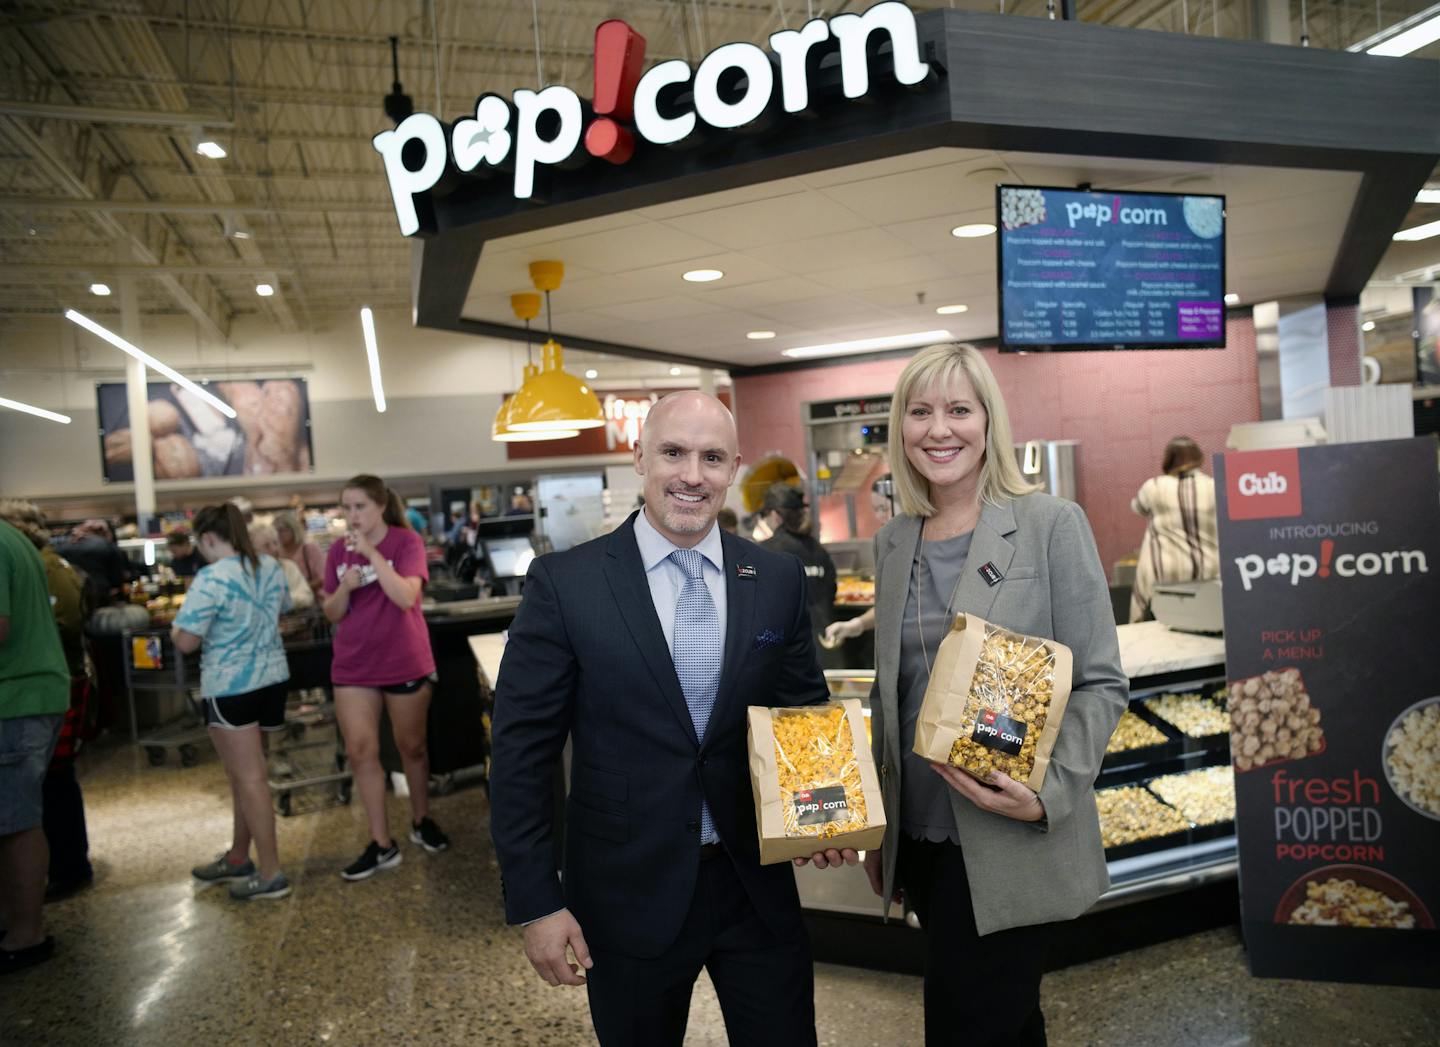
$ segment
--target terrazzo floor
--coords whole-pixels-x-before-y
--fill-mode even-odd
[[[235,903],[221,887],[198,889],[187,870],[228,845],[229,807],[222,769],[207,747],[198,767],[147,767],[142,752],[111,742],[84,754],[81,765],[97,879],[90,890],[47,907],[48,926],[59,942],[55,960],[0,981],[0,1045],[153,1045],[428,1044],[583,1045],[593,1043],[583,990],[553,989],[540,982],[524,961],[519,932],[504,925],[484,791],[470,787],[433,800],[433,814],[455,841],[451,852],[430,856],[406,841],[402,866],[358,884],[344,883],[337,874],[365,842],[359,802],[280,819],[281,860],[296,890],[282,902]],[[1218,930],[1048,974],[1042,990],[1052,1046],[1183,1047],[1440,1044],[1440,991],[1251,979],[1235,930]],[[921,1043],[918,978],[819,964],[816,989],[820,1044],[888,1047]],[[687,1044],[702,1047],[725,1044],[718,1006],[703,977],[695,992]],[[392,826],[403,825],[407,801],[391,797]]]

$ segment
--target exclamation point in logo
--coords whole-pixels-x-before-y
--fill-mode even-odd
[[[607,20],[596,27],[593,108],[598,115],[585,131],[584,146],[591,155],[617,165],[626,163],[633,155],[635,142],[633,134],[617,122],[633,119],[633,101],[645,53],[645,39],[622,20]]]
[[[1327,578],[1330,574],[1330,566],[1333,554],[1334,546],[1333,540],[1322,540],[1321,547],[1321,560],[1317,575],[1322,578]]]

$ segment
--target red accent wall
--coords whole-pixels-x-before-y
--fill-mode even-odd
[[[1013,355],[987,350],[985,354],[1006,398],[1016,439],[1077,439],[1078,498],[1090,519],[1107,573],[1114,560],[1137,549],[1145,528],[1142,519],[1131,512],[1129,502],[1145,479],[1158,473],[1165,444],[1175,435],[1190,435],[1211,455],[1222,451],[1231,424],[1260,420],[1254,327],[1249,315],[1227,320],[1228,349],[1221,351],[1120,351]],[[804,468],[805,439],[801,405],[806,401],[881,394],[893,389],[907,358],[893,358],[735,379],[734,385],[741,450],[746,461],[754,463],[770,451],[785,453]],[[822,538],[845,533],[838,499],[829,499],[821,514]],[[862,504],[856,513],[863,533],[869,532],[870,513]]]
[[[1326,312],[1329,359],[1330,385],[1334,387],[1357,386],[1361,384],[1361,362],[1362,358],[1359,311],[1358,305],[1327,306]]]

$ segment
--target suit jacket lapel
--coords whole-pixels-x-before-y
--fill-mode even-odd
[[[724,660],[712,718],[718,720],[732,699],[740,670],[749,652],[752,633],[756,586],[761,582],[755,577],[740,578],[736,569],[742,546],[737,539],[722,531],[723,565],[722,569],[726,587],[727,607],[726,636]]]
[[[886,586],[876,594],[876,644],[892,655],[885,660],[888,670],[886,679],[880,681],[882,694],[898,694],[898,676],[903,622],[912,564],[915,557],[921,529],[920,517],[900,516],[890,530],[888,550],[882,551],[882,565]],[[895,710],[886,710],[893,716]]]
[[[988,563],[1003,577],[1008,570],[1016,550],[1006,536],[1013,534],[1016,528],[1013,512],[1008,504],[1000,507],[984,502],[955,600],[956,613],[967,611],[981,618],[987,619],[1003,582],[993,585],[988,584],[979,569]]]
[[[605,574],[620,613],[657,685],[690,739],[698,745],[698,740],[654,604],[634,534],[634,516],[614,531],[610,537]]]

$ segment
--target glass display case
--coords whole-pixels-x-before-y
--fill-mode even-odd
[[[1201,886],[1235,876],[1234,781],[1230,761],[1222,641],[1210,638],[1205,650],[1187,651],[1184,657],[1134,662],[1145,667],[1145,674],[1131,677],[1130,705],[1112,739],[1095,786],[1111,886],[1092,912]],[[879,917],[879,904],[860,868],[818,871],[806,867],[796,870],[802,905],[807,909]],[[826,675],[832,697],[861,699],[868,729],[874,670],[827,670]]]

